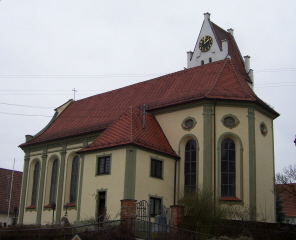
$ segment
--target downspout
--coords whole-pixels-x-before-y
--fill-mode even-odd
[[[174,175],[174,204],[172,205],[176,205],[176,179],[177,169],[177,165],[178,159],[175,160]]]

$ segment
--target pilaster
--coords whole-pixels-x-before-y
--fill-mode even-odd
[[[77,211],[77,218],[78,222],[80,220],[81,208],[82,189],[83,181],[84,166],[84,162],[85,156],[84,154],[79,157],[81,157],[81,161],[79,175],[80,175],[79,180],[79,185],[78,190],[79,188],[78,194]]]
[[[42,159],[41,169],[40,182],[38,191],[39,195],[38,193],[37,211],[36,224],[41,224],[41,220],[42,210],[43,212],[42,206],[44,191],[44,187],[45,177],[47,161],[47,148],[44,148],[43,151],[43,153],[41,157]]]
[[[63,195],[64,191],[63,192],[64,180],[65,170],[66,154],[67,152],[65,151],[66,147],[65,144],[62,148],[62,151],[60,152],[61,156],[60,168],[59,173],[59,179],[58,186],[57,197],[56,202],[57,200],[56,207],[56,223],[60,223],[61,218],[62,204],[63,206],[62,199]]]
[[[131,147],[130,147],[126,149],[126,159],[125,170],[124,195],[124,199],[133,199],[135,198],[135,194],[136,174],[136,149]]]
[[[212,116],[213,116],[212,105],[207,104],[203,106],[203,116],[204,120],[203,127],[203,133],[204,137],[203,144],[203,190],[211,192],[212,188],[212,156],[213,146],[212,135],[213,131]]]
[[[254,108],[248,108],[248,116],[247,114],[248,120],[248,127],[249,147],[249,184],[250,204],[250,220],[252,221],[256,221],[256,164],[255,143],[255,117]]]
[[[21,196],[20,200],[19,213],[18,222],[21,224],[23,224],[23,220],[25,208],[25,203],[27,192],[27,187],[28,173],[29,163],[30,157],[28,156],[28,152],[25,153],[24,163],[23,172],[22,183]]]

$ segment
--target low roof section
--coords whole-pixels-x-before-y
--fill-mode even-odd
[[[18,171],[9,170],[9,169],[0,168],[0,213],[8,214],[9,202],[10,200],[10,206],[9,213],[12,214],[14,213],[14,209],[16,206],[19,210],[20,196],[21,192],[22,176],[23,173]],[[10,195],[10,191],[11,193],[11,198]]]
[[[175,158],[179,158],[179,157],[172,148],[157,121],[154,116],[141,110],[130,108],[120,116],[120,118],[113,123],[96,139],[88,146],[77,152],[79,153],[113,147],[125,145],[132,144],[168,155]]]
[[[278,193],[280,197],[280,201],[282,201],[283,211],[286,217],[291,217],[296,218],[296,183],[291,183],[287,184],[278,184],[277,183],[276,188],[277,195]]]

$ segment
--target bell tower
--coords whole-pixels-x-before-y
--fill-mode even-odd
[[[191,51],[187,52],[187,68],[190,68],[198,66],[225,59],[228,55],[229,51],[229,47],[228,46],[229,42],[228,38],[232,37],[233,31],[232,29],[228,30],[231,32],[227,32],[221,29],[224,32],[223,35],[220,34],[221,38],[218,38],[215,27],[219,27],[213,24],[210,20],[210,13],[204,13],[204,20],[193,52]],[[223,36],[224,35],[230,35],[228,36]]]
[[[187,52],[187,68],[191,68],[218,61],[223,60],[227,58],[235,60],[234,62],[239,65],[238,67],[245,70],[250,80],[249,84],[253,88],[253,71],[250,67],[250,58],[251,57],[247,56],[243,59],[238,48],[233,35],[234,30],[230,28],[226,31],[215,24],[210,20],[210,13],[204,13],[204,20],[196,43],[193,52],[191,51]]]

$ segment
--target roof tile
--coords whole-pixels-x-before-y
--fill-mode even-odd
[[[130,107],[138,108],[144,104],[148,105],[148,111],[154,109],[202,99],[204,98],[225,99],[260,102],[263,106],[271,111],[276,112],[259,99],[248,85],[243,77],[237,70],[232,60],[227,59],[166,75],[147,81],[142,82],[108,92],[72,102],[52,123],[42,134],[36,136],[28,142],[20,145],[20,147],[55,139],[72,136],[85,133],[96,132],[105,128],[120,117],[126,109]]]
[[[178,157],[170,145],[166,137],[154,116],[150,114],[133,108],[129,108],[96,139],[87,147],[77,152],[83,152],[101,149],[111,147],[129,144],[133,144],[160,152],[170,155],[174,157]]]
[[[293,184],[277,184],[276,187],[276,191],[279,193],[280,197],[281,202],[282,200],[283,211],[286,217],[296,217],[296,195],[295,197],[296,189],[296,183],[291,183]]]
[[[9,201],[10,197],[10,193],[12,177],[12,170],[5,169],[0,167],[0,213],[8,213]],[[11,214],[14,213],[14,209],[15,207],[19,208],[20,197],[22,180],[22,172],[16,171],[14,171],[13,178],[12,189],[11,193],[10,212]]]

